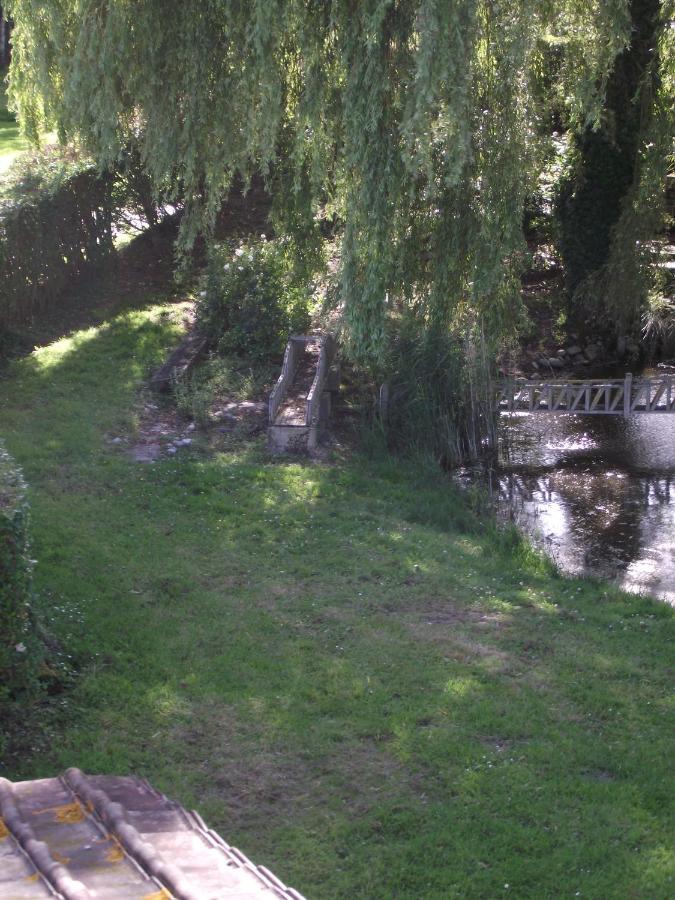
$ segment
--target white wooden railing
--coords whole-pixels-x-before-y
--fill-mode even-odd
[[[629,374],[622,379],[607,379],[556,381],[541,382],[522,379],[507,379],[497,386],[497,409],[504,412],[519,411],[534,413],[568,413],[594,415],[619,415],[627,417],[637,413],[675,413],[675,376],[669,375],[653,378],[635,378]]]

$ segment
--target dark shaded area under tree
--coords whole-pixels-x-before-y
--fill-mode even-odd
[[[575,139],[577,155],[570,177],[561,188],[558,204],[561,233],[560,248],[564,262],[566,287],[570,296],[570,324],[577,329],[585,330],[603,324],[590,321],[587,306],[575,301],[575,294],[587,279],[602,268],[609,259],[613,229],[618,222],[624,201],[637,175],[637,155],[651,108],[650,101],[657,86],[658,73],[656,42],[660,8],[659,0],[631,0],[629,7],[632,26],[632,36],[629,46],[618,55],[608,80],[601,127],[596,131],[589,125]]]

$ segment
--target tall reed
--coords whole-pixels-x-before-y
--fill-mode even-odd
[[[432,455],[442,466],[451,468],[469,460],[475,460],[492,452],[496,445],[496,419],[490,348],[480,326],[461,332],[434,333],[411,321],[401,323],[391,341],[385,387],[381,394],[380,419],[387,446],[398,453]]]

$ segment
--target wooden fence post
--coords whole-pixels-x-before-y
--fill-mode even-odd
[[[385,421],[387,418],[389,406],[389,384],[385,382],[380,386],[378,408],[380,418]]]
[[[624,381],[624,411],[623,413],[624,417],[629,417],[631,413],[632,385],[632,374],[626,373]]]

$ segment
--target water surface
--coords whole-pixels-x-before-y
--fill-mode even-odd
[[[512,518],[569,573],[596,575],[613,581],[628,589],[651,594],[675,604],[675,414],[638,414],[631,417],[537,414],[520,414],[501,416],[499,464],[487,475],[491,492],[502,515]],[[464,471],[464,478],[476,476]]]

